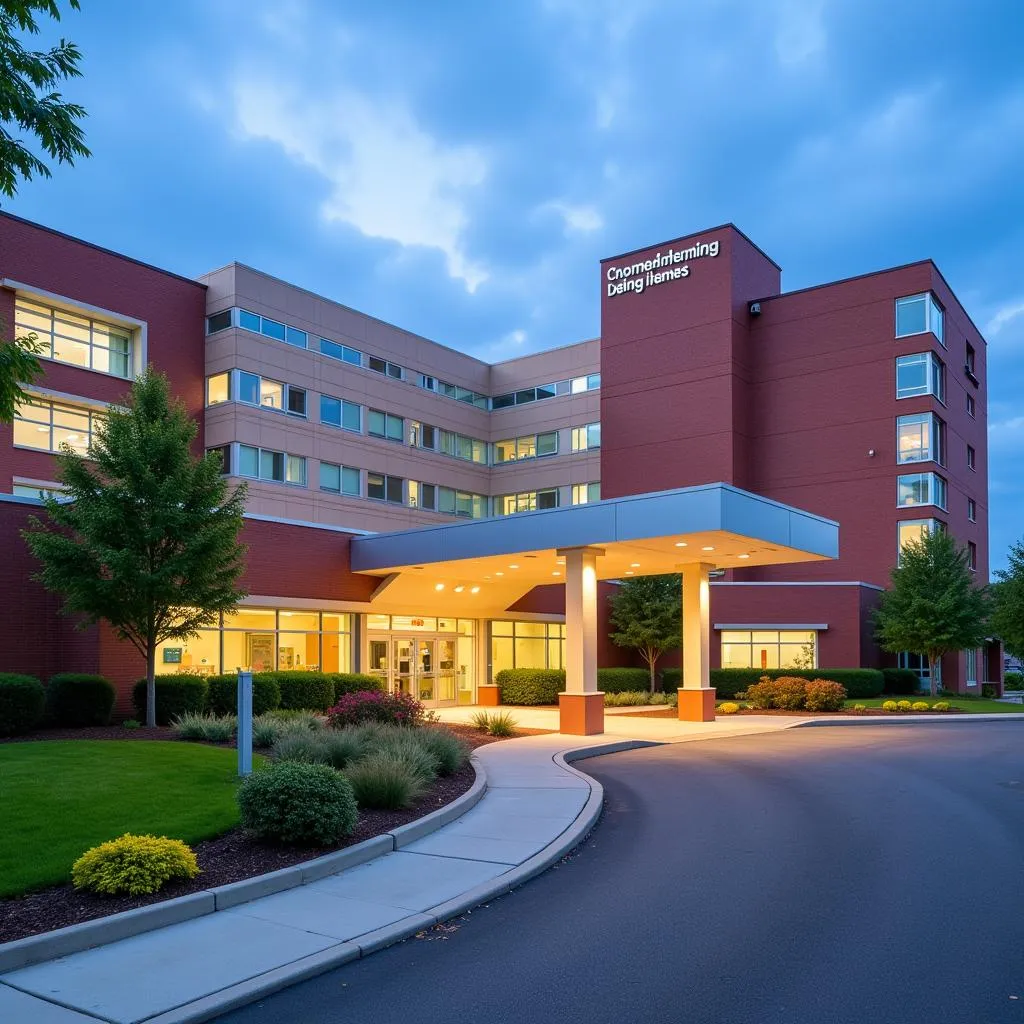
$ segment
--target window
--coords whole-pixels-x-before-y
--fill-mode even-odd
[[[502,669],[539,668],[561,669],[565,667],[565,625],[560,623],[507,621],[492,621],[491,626],[491,654],[490,677],[492,681]]]
[[[287,407],[287,411],[289,415],[306,417],[306,390],[288,384],[286,401]]]
[[[209,335],[231,327],[232,325],[232,309],[227,309],[207,317],[207,334]]]
[[[515,392],[495,396],[490,399],[490,409],[497,410],[513,406],[526,404],[559,396],[582,393],[599,388],[601,380],[600,374],[593,374],[572,379],[520,390]]]
[[[933,530],[945,530],[945,524],[935,519],[920,519],[918,520],[902,521],[897,524],[898,542],[898,559],[907,543],[919,543],[924,536]]]
[[[817,630],[721,630],[721,668],[753,668],[758,669],[797,668],[812,669],[817,667]]]
[[[370,409],[368,413],[367,430],[370,435],[400,442],[404,440],[404,418],[378,410]]]
[[[968,377],[973,383],[977,384],[977,378],[975,372],[975,358],[976,360],[975,350],[972,345],[966,342],[965,359],[965,372]]]
[[[360,476],[360,471],[357,469],[324,462],[320,462],[320,490],[357,497],[361,495]]]
[[[974,470],[976,469],[976,456],[975,449],[969,444],[966,451],[967,457],[967,465],[969,469]]]
[[[897,417],[897,464],[904,464],[925,461],[933,461],[944,465],[944,422],[932,413],[923,413]]]
[[[404,504],[404,479],[376,473],[367,473],[367,497],[373,499],[400,504]]]
[[[321,354],[357,366],[362,366],[362,353],[355,349],[320,337],[319,342]]]
[[[919,473],[897,477],[897,501],[900,506],[934,505],[944,510],[947,508],[947,481],[936,473]]]
[[[900,652],[898,656],[898,668],[909,669],[915,672],[918,676],[920,683],[918,689],[923,690],[930,690],[930,669],[927,657],[919,654],[907,652]],[[937,664],[937,687],[941,688],[942,683],[941,668],[941,660]]]
[[[360,405],[326,395],[320,395],[320,422],[326,424],[356,432],[361,432],[362,426]]]
[[[433,376],[425,375],[421,375],[420,380],[421,387],[432,392],[437,392],[437,380]]]
[[[243,444],[239,444],[239,475],[272,482],[284,482],[297,485],[306,486],[306,458]]]
[[[436,450],[445,455],[483,465],[487,465],[487,442],[424,424],[421,427],[421,447],[431,450]]]
[[[59,484],[42,485],[15,482],[12,487],[12,492],[14,496],[30,498],[41,500],[50,497],[60,500],[66,496],[66,488]]]
[[[968,568],[973,572],[977,572],[977,545],[973,542],[968,542],[967,546],[968,552]]]
[[[600,447],[601,439],[600,423],[593,423],[585,426],[572,428],[572,451],[577,452]]]
[[[306,458],[293,455],[286,455],[285,462],[285,468],[286,482],[293,484],[304,486],[306,485]]]
[[[945,366],[933,353],[920,353],[896,358],[897,399],[933,394],[941,403],[945,401]]]
[[[404,379],[404,370],[401,366],[387,361],[378,357],[369,356],[367,364],[370,370],[380,373],[399,380]]]
[[[207,407],[230,401],[230,380],[231,376],[229,372],[225,372],[207,378],[207,386],[206,403]]]
[[[578,505],[600,501],[600,485],[598,481],[593,483],[579,484],[573,485],[571,495],[573,505]]]
[[[969,415],[973,417],[976,415],[976,403],[974,397],[970,394],[966,394],[966,408]]]
[[[101,414],[86,408],[34,398],[16,407],[13,428],[13,442],[15,446],[53,452],[59,451],[64,443],[80,454],[86,454]]]
[[[478,519],[487,517],[488,497],[428,483],[421,483],[409,481],[409,506],[466,518]]]
[[[974,499],[968,497],[967,502],[967,510],[968,520],[971,522],[976,522],[976,503]]]
[[[555,431],[504,440],[493,444],[493,460],[496,465],[514,461],[520,461],[553,455],[558,453],[558,435]]]
[[[520,512],[554,508],[559,506],[559,494],[557,489],[525,492],[514,494],[499,496],[494,499],[495,507],[495,515],[508,515]]]
[[[238,325],[245,329],[288,344],[300,348],[308,348],[308,336],[306,332],[243,309],[238,309]]]
[[[965,685],[969,688],[976,687],[978,680],[977,673],[978,653],[978,649],[972,649],[964,652],[965,656]]]
[[[128,328],[27,300],[18,296],[15,300],[15,335],[35,334],[42,347],[41,355],[45,358],[127,379],[133,376],[133,331]]]
[[[286,343],[301,348],[306,348],[308,344],[308,337],[306,332],[300,330],[286,325],[284,339]]]
[[[221,475],[230,475],[231,469],[231,444],[223,445],[207,449],[205,454],[216,454],[220,460],[221,470]]]
[[[944,344],[943,312],[931,292],[896,299],[896,337],[899,338],[929,332],[933,333],[940,342]]]

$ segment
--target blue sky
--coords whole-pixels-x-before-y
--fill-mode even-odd
[[[9,210],[189,276],[238,259],[449,345],[492,360],[597,335],[599,258],[725,221],[734,221],[784,267],[784,287],[791,289],[932,256],[989,340],[993,566],[1024,530],[1024,62],[1019,58],[1024,15],[1018,0],[586,0],[318,2],[314,0],[178,0],[171,4],[83,0],[83,12],[67,16],[61,28],[84,52],[84,78],[65,90],[90,111],[86,127],[93,158],[23,187]]]

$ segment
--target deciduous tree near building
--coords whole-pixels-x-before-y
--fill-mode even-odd
[[[96,428],[86,457],[65,446],[58,458],[60,479],[67,489],[61,500],[46,499],[47,522],[34,518],[23,536],[43,566],[36,578],[64,598],[63,611],[80,617],[80,627],[106,620],[119,637],[131,643],[145,659],[147,680],[147,725],[155,725],[155,656],[160,642],[187,639],[216,624],[219,612],[232,610],[244,595],[237,584],[244,567],[245,548],[239,541],[246,489],[242,484],[229,491],[218,455],[197,456],[192,449],[198,429],[180,401],[170,401],[167,378],[149,371],[135,380],[127,408],[112,407]]]
[[[612,642],[621,647],[636,649],[649,669],[651,693],[656,690],[655,673],[657,661],[665,651],[677,648],[681,643],[681,583],[679,574],[641,577],[625,581],[610,599],[610,620],[616,631],[610,634]]]
[[[993,603],[991,619],[992,629],[1001,640],[1007,652],[1019,659],[1024,659],[1024,540],[1011,546],[1008,558],[1008,568],[995,571],[996,582],[992,588]]]
[[[875,616],[878,639],[884,650],[893,653],[905,651],[925,656],[929,663],[931,696],[937,696],[938,663],[947,652],[978,648],[985,640],[990,601],[986,589],[975,586],[966,551],[944,530],[926,532],[920,540],[907,543],[902,549],[899,564],[892,570],[890,587],[883,594]]]

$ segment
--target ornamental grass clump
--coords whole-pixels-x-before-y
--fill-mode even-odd
[[[125,834],[117,839],[93,847],[76,860],[72,868],[72,879],[75,887],[106,895],[143,895],[157,892],[170,881],[194,879],[200,872],[194,852],[180,840],[144,835]]]
[[[271,753],[275,761],[289,761],[329,765],[337,769],[341,769],[366,753],[358,737],[352,734],[351,730],[323,730],[314,732],[300,724],[286,727],[273,743]]]
[[[517,720],[507,711],[498,712],[478,711],[471,716],[470,724],[481,731],[497,737],[509,737],[514,735],[518,724]]]
[[[177,738],[189,741],[228,742],[234,738],[237,728],[237,718],[233,715],[219,715],[208,713],[186,712],[173,718],[171,725],[172,731]]]
[[[470,751],[468,745],[454,733],[447,729],[432,726],[416,734],[421,743],[433,756],[437,763],[438,775],[448,776],[459,770],[468,760]]]
[[[419,726],[433,718],[422,703],[407,693],[391,693],[374,690],[365,690],[342,695],[334,706],[326,712],[330,727],[338,728],[372,722],[411,727]]]
[[[359,806],[368,809],[394,810],[409,807],[424,791],[426,784],[420,775],[411,768],[408,761],[390,753],[381,751],[369,755],[347,768],[345,774]]]

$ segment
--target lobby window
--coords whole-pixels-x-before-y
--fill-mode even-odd
[[[400,442],[404,441],[404,418],[379,410],[368,409],[367,430],[370,435]]]
[[[17,406],[13,426],[13,442],[15,446],[58,453],[62,444],[67,444],[79,454],[86,454],[101,414],[86,408],[34,398]]]
[[[748,668],[761,669],[794,668],[812,669],[817,667],[817,630],[721,630],[721,668]]]
[[[966,410],[971,417],[975,417],[976,413],[976,403],[974,397],[970,394],[966,394]]]
[[[404,479],[402,478],[375,473],[367,473],[367,497],[372,499],[385,501],[398,504],[404,504]]]
[[[133,376],[133,329],[24,299],[19,296],[15,300],[15,335],[35,334],[42,347],[41,357],[122,378],[129,379]]]
[[[220,463],[220,469],[221,475],[230,475],[231,471],[231,444],[227,444],[215,447],[206,449],[206,455],[216,454]]]
[[[592,483],[578,484],[572,485],[571,494],[571,500],[573,505],[578,505],[596,502],[600,500],[600,482],[594,482]]]
[[[897,399],[929,395],[933,395],[941,402],[945,402],[945,366],[933,353],[918,353],[912,355],[902,356],[896,359],[896,383]]]
[[[361,496],[360,469],[324,462],[320,462],[320,490],[327,492],[357,497]]]
[[[897,463],[902,464],[929,461],[944,465],[944,448],[945,424],[933,413],[922,413],[897,417]]]
[[[944,324],[943,312],[932,294],[930,292],[896,299],[896,337],[900,338],[930,332],[944,345]]]
[[[493,682],[499,672],[505,669],[561,669],[565,667],[565,625],[561,623],[510,621],[498,621],[491,622],[491,656],[490,677]]]
[[[897,501],[900,506],[934,505],[944,510],[947,508],[947,481],[936,473],[918,473],[897,477]]]
[[[353,348],[320,337],[319,346],[321,354],[336,359],[340,360],[355,366],[362,366],[363,356],[361,352]]]
[[[576,452],[599,448],[601,443],[601,433],[600,422],[572,428],[572,451]]]
[[[937,519],[920,519],[897,522],[898,548],[898,560],[904,547],[910,543],[919,543],[924,536],[934,530],[945,530],[945,524]]]
[[[493,460],[495,465],[555,455],[558,451],[558,431],[552,431],[494,442],[493,447]]]
[[[972,470],[976,470],[976,453],[974,447],[968,444],[966,451],[967,461],[967,467]]]
[[[320,395],[320,421],[325,424],[356,432],[361,432],[362,426],[361,405],[326,395]]]
[[[231,376],[230,371],[207,377],[206,402],[207,407],[231,401]]]
[[[496,515],[509,515],[521,512],[555,508],[559,506],[559,492],[555,488],[537,491],[523,492],[500,496],[494,499],[494,510]]]
[[[378,357],[370,356],[368,358],[367,365],[370,370],[398,380],[404,379],[404,369],[399,365]]]
[[[977,545],[973,542],[968,542],[967,547],[968,556],[967,560],[968,568],[973,572],[977,572]]]
[[[976,510],[976,501],[971,498],[967,498],[967,510],[968,520],[971,522],[976,522],[977,513]]]
[[[230,308],[211,315],[207,317],[207,336],[232,327],[232,311]]]

